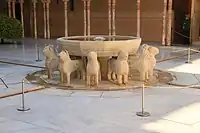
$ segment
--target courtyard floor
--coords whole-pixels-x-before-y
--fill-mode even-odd
[[[149,112],[151,116],[147,118],[143,118],[136,116],[136,112],[141,111],[141,89],[132,89],[120,91],[105,92],[97,91],[88,91],[62,90],[53,88],[48,88],[40,91],[32,92],[25,94],[25,107],[29,107],[31,110],[27,112],[20,112],[16,110],[21,106],[21,95],[0,99],[0,133],[200,133],[200,89],[191,88],[188,86],[200,86],[200,71],[199,67],[200,63],[200,54],[195,54],[191,56],[192,64],[186,64],[187,56],[176,59],[166,61],[162,61],[163,59],[176,56],[187,53],[187,50],[178,52],[177,51],[186,49],[182,47],[159,47],[161,53],[157,56],[157,60],[162,62],[157,63],[157,69],[159,69],[171,72],[176,77],[172,83],[176,86],[168,85],[158,85],[154,87],[145,89],[145,110]],[[0,60],[2,60],[39,66],[44,66],[44,56],[41,54],[45,44],[55,44],[55,40],[39,40],[25,39],[22,45],[0,45]],[[6,64],[0,64],[0,78],[2,78],[8,86],[8,89],[0,81],[0,96],[21,91],[21,80],[29,73],[36,71],[41,69],[27,67],[17,66]],[[36,62],[37,56],[37,49],[35,43],[39,46],[41,62]],[[37,87],[27,82],[25,84],[25,89]]]

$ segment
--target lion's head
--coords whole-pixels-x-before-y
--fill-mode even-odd
[[[128,52],[124,51],[119,51],[118,56],[118,58],[116,59],[121,60],[128,60]]]
[[[88,53],[87,58],[89,60],[96,60],[97,58],[97,53],[93,51],[92,51]]]
[[[50,45],[46,46],[43,50],[43,55],[47,57],[47,58],[51,58],[56,56],[56,55],[53,45]]]
[[[159,54],[159,49],[156,47],[150,46],[148,49],[151,54],[155,56],[155,55]]]
[[[70,60],[70,58],[69,54],[67,50],[63,50],[58,54],[60,61]]]

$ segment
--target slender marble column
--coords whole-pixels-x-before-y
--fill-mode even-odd
[[[109,28],[109,37],[110,35],[109,40],[112,34],[112,22],[111,24],[112,18],[111,11],[112,5],[112,1],[110,0],[108,0],[108,20],[109,26],[108,24]]]
[[[24,13],[23,8],[24,0],[20,0],[19,3],[20,1],[20,9],[21,17],[22,31],[22,36],[24,39],[24,18],[23,14],[24,16],[23,11]]]
[[[68,6],[67,5],[69,0],[63,0],[64,4],[64,8],[65,22],[65,37],[69,36],[68,35]]]
[[[164,0],[164,5],[163,16],[163,20],[162,33],[162,45],[164,46],[166,43],[166,21],[167,7],[167,0]]]
[[[87,12],[86,14],[87,10],[87,0],[83,0],[84,4],[84,35],[86,38],[87,34]]]
[[[15,0],[12,0],[12,8],[13,18],[16,18],[15,9]]]
[[[8,0],[7,5],[8,3],[8,16],[11,17],[11,0]]]
[[[87,3],[87,26],[88,30],[87,28],[88,31],[87,36],[90,37],[91,31],[91,14],[90,16],[91,13],[90,12],[91,0],[88,0]],[[89,38],[88,37],[88,39],[89,39]]]
[[[140,0],[137,0],[137,37],[140,37]]]
[[[194,36],[193,29],[195,29],[194,19],[195,7],[195,3],[196,1],[195,0],[191,0],[191,8],[190,19],[191,23],[190,28],[190,44],[192,44],[193,40],[194,38],[195,40]]]
[[[37,19],[36,6],[37,0],[32,0],[33,6],[33,13],[34,27],[34,38],[37,39]]]
[[[47,25],[46,12],[46,0],[41,0],[42,4],[43,2],[43,6],[44,20],[44,37],[46,40],[47,36]]]
[[[172,30],[171,28],[172,26],[172,0],[169,0],[168,3],[168,25],[167,30],[168,28],[167,35],[167,46],[170,46],[171,44],[171,40],[172,32],[171,34]]]
[[[115,36],[116,34],[116,14],[115,16],[116,12],[116,0],[113,0],[112,5],[112,27],[113,27],[112,31],[112,35]],[[115,39],[115,37],[112,38]]]
[[[50,39],[50,23],[49,10],[49,5],[51,1],[52,0],[47,0],[46,3],[46,10],[47,24],[47,38]]]

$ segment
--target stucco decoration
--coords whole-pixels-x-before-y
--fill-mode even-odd
[[[67,50],[63,50],[59,53],[58,57],[59,55],[60,65],[59,63],[60,75],[60,79],[61,83],[65,83],[65,77],[67,81],[68,86],[69,84],[70,86],[70,79],[71,73],[76,71],[79,78],[83,78],[81,79],[85,80],[85,72],[84,65],[82,60],[71,60],[71,59]]]
[[[45,59],[45,67],[47,68],[48,78],[48,79],[52,79],[52,73],[57,70],[58,70],[59,59],[53,46],[54,45],[50,45],[46,46],[43,50],[43,54],[46,58]]]
[[[87,64],[86,70],[87,76],[87,83],[86,81],[87,86],[91,87],[92,86],[98,86],[99,82],[100,80],[101,82],[101,76],[100,67],[97,57],[97,53],[92,51],[93,52],[89,52],[87,56],[87,61],[88,59]],[[90,82],[92,81],[92,78],[94,82]]]
[[[127,84],[128,82],[129,65],[128,62],[128,52],[124,51],[120,51],[118,54],[118,55],[117,59],[113,58],[109,59],[108,62],[108,80],[112,81],[117,79],[117,83],[118,85]]]

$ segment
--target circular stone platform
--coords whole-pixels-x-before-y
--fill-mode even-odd
[[[64,84],[60,84],[59,81],[59,72],[54,72],[53,75],[53,79],[51,80],[50,81],[47,77],[46,71],[44,70],[40,71],[37,71],[33,73],[28,74],[26,77],[26,79],[30,81],[31,83],[41,85],[53,86],[59,88],[59,89],[76,90],[85,90],[104,91],[113,91],[129,89],[139,88],[142,86],[143,82],[134,80],[129,80],[128,84],[120,86],[114,83],[115,82],[105,81],[101,81],[98,87],[92,88],[88,87],[85,85],[85,81],[77,79],[76,79],[72,77],[71,81],[71,85]],[[145,82],[144,84],[149,87],[154,86],[160,84],[167,84],[173,80],[173,76],[171,73],[159,70],[155,70],[154,73],[156,76],[150,78],[149,81]]]

